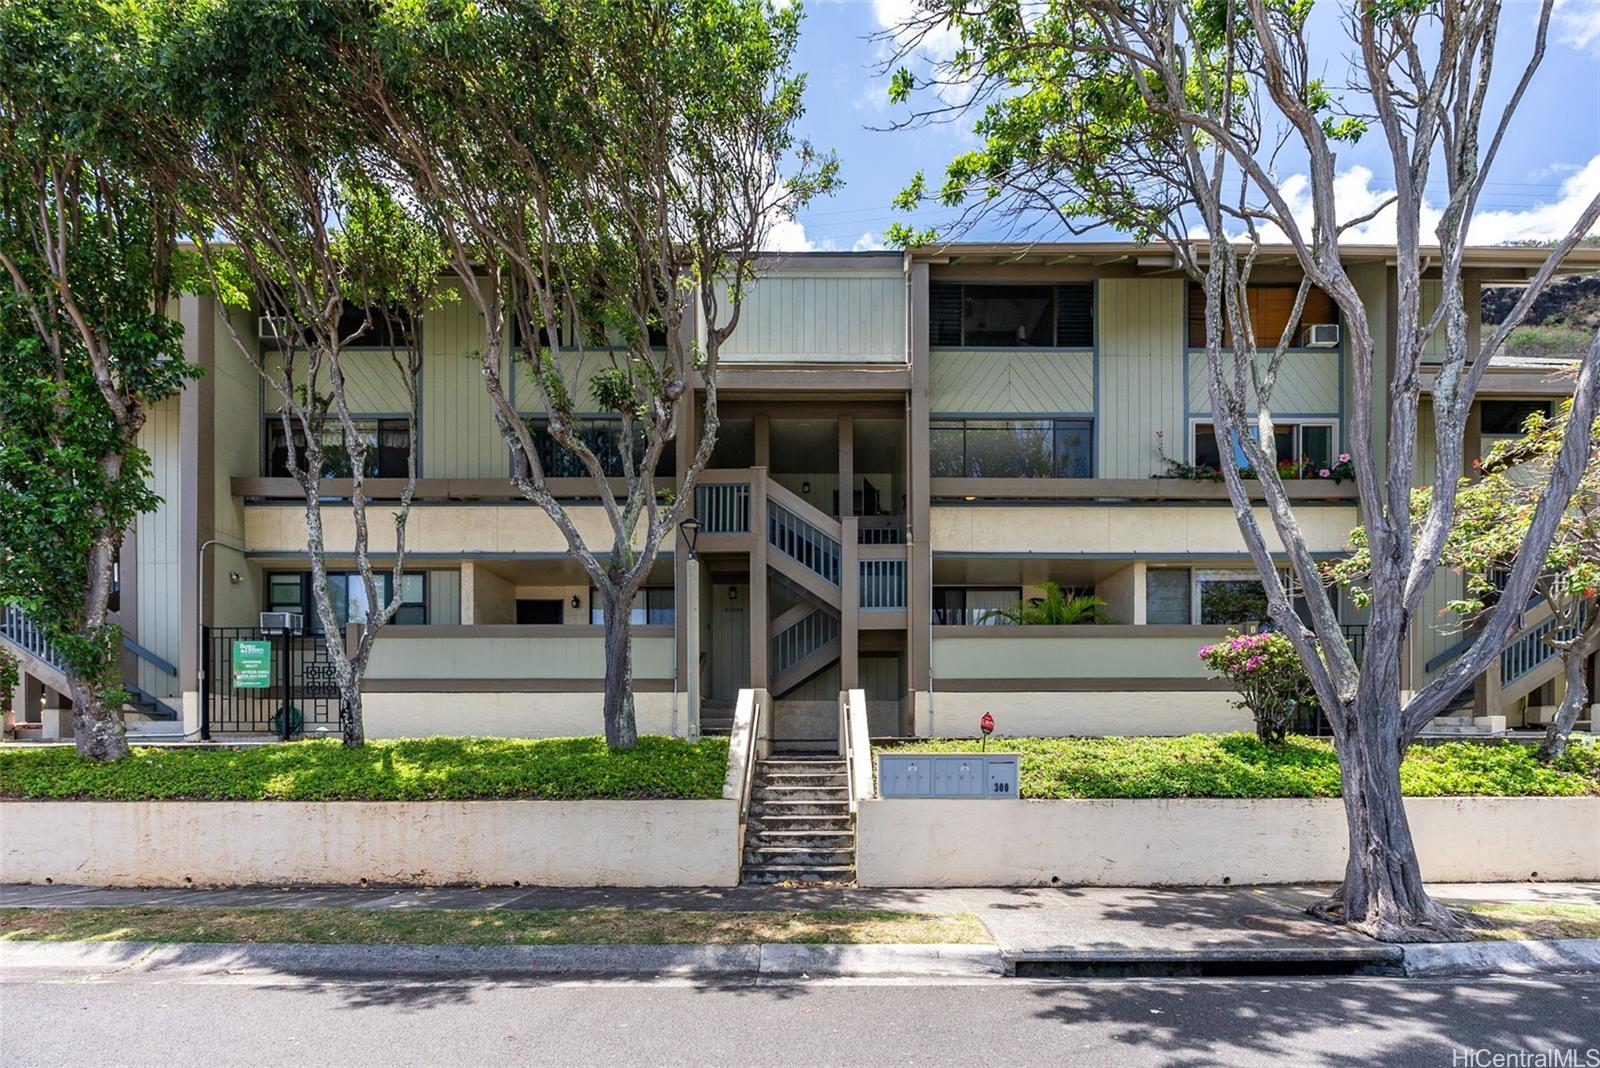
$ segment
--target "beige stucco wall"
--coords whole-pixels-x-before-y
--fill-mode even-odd
[[[542,510],[531,504],[479,505],[434,505],[414,504],[407,523],[407,549],[414,553],[506,552],[568,554],[568,546],[560,531]],[[252,504],[245,508],[246,546],[253,552],[305,552],[305,520],[303,504]],[[614,536],[601,506],[571,505],[567,511],[587,545],[608,548]],[[336,554],[354,549],[353,520],[348,506],[336,504],[323,508],[323,521],[328,552]],[[373,509],[369,511],[372,551],[393,551],[392,538],[373,521]],[[642,523],[637,544],[643,544]]]
[[[1342,802],[1336,799],[1208,800],[1097,800],[1027,801],[876,799],[859,804],[857,878],[862,886],[935,886],[1065,884],[1110,885],[1210,885],[1337,881],[1343,875],[1347,846]],[[1592,880],[1600,877],[1600,798],[1413,798],[1406,802],[1424,877],[1436,881]]]
[[[221,802],[0,802],[0,881],[22,883],[62,882],[131,886],[347,884],[362,882],[421,885],[486,884],[653,886],[734,885],[738,871],[738,818],[734,801],[509,801],[377,803]]]
[[[524,738],[594,736],[604,732],[601,692],[480,692],[444,693],[368,692],[363,699],[364,724],[368,738],[453,736],[518,737]],[[640,734],[685,736],[688,731],[688,695],[663,692],[635,692],[636,725]]]
[[[1000,636],[948,636],[935,632],[932,660],[935,679],[1167,678],[1204,680],[1209,673],[1197,656],[1198,648],[1224,633],[1218,628],[1150,628],[1152,636],[1142,635],[1130,625],[1111,631],[1102,624],[1077,627],[1024,627],[986,628]],[[1028,632],[1047,630],[1055,632],[1047,636]]]
[[[1064,508],[953,505],[931,509],[931,539],[936,551],[945,553],[1028,552],[1051,554],[1090,553],[1103,555],[1241,553],[1246,550],[1230,507],[1219,505],[1146,506],[1136,505],[1086,505]],[[1295,510],[1312,552],[1332,552],[1344,549],[1351,529],[1358,523],[1355,507],[1304,505]],[[1276,551],[1281,545],[1266,509],[1256,508],[1256,516],[1269,543]]]
[[[603,628],[596,626],[566,627],[573,635],[552,637],[549,627],[529,628],[526,636],[515,636],[515,626],[486,635],[471,627],[461,627],[459,636],[442,633],[436,628],[412,628],[394,625],[382,629],[372,648],[367,677],[385,680],[418,679],[603,679],[605,672]],[[674,642],[669,629],[656,627],[632,637],[633,672],[636,679],[661,679],[673,677]]]
[[[1098,736],[1177,736],[1195,733],[1221,733],[1254,729],[1249,714],[1231,706],[1232,693],[1223,691],[1181,691],[973,692],[948,690],[919,695],[914,730],[919,737],[977,737],[979,719],[985,711],[995,715],[997,736],[1029,737]]]

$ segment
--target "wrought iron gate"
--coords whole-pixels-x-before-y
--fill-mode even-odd
[[[337,734],[340,728],[338,690],[334,666],[321,636],[272,633],[255,628],[205,627],[204,640],[206,685],[202,691],[202,732],[207,736],[218,734],[266,734],[282,738]],[[271,684],[264,688],[236,688],[232,672],[232,643],[242,640],[271,642],[272,654]]]

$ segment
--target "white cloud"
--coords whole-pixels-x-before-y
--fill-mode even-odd
[[[860,235],[852,244],[851,251],[857,252],[883,250],[885,246],[879,235],[875,231],[867,230]]]
[[[930,12],[917,0],[873,0],[873,11],[877,27],[891,36],[896,50],[908,50],[905,61],[923,66],[920,76],[939,75],[935,68],[952,60],[962,47],[961,35],[944,21],[937,21],[930,26],[924,24]],[[935,84],[932,90],[946,105],[962,105],[971,98],[971,87],[959,81],[953,84]],[[890,57],[886,54],[881,57],[886,60]]]
[[[1469,241],[1476,245],[1492,245],[1517,240],[1553,240],[1563,238],[1586,205],[1600,192],[1600,154],[1567,175],[1553,198],[1527,208],[1497,209],[1480,204],[1469,230]],[[1375,187],[1373,172],[1365,166],[1355,166],[1335,176],[1335,205],[1341,221],[1358,218],[1374,211],[1394,190]],[[1395,211],[1391,205],[1369,221],[1346,231],[1340,240],[1347,243],[1391,244],[1396,240]],[[1302,229],[1309,233],[1312,214],[1309,178],[1298,173],[1281,182],[1280,191]],[[1424,241],[1430,240],[1441,215],[1441,206],[1425,202],[1421,214]],[[1265,241],[1282,241],[1282,234],[1275,229],[1262,232]]]
[[[1600,55],[1600,0],[1556,0],[1553,18],[1553,23],[1558,41],[1580,50],[1590,51]]]
[[[775,252],[794,252],[817,251],[816,245],[807,234],[804,224],[794,219],[778,219],[769,226],[761,243],[763,250]]]

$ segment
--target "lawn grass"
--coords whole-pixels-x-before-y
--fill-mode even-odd
[[[1293,736],[1282,746],[1264,746],[1252,734],[1235,734],[1178,737],[1036,738],[991,738],[989,751],[1020,753],[1020,797],[1037,799],[1102,798],[1302,798],[1337,797],[1341,792],[1338,762],[1329,741]],[[1401,768],[1402,788],[1407,796],[1555,796],[1600,795],[1600,746],[1575,742],[1557,766],[1547,768],[1534,759],[1534,748],[1511,742],[1484,744],[1459,742],[1411,747]],[[976,739],[941,739],[893,744],[880,752],[966,752],[980,749]]]
[[[1488,921],[1490,925],[1473,932],[1479,940],[1559,939],[1570,938],[1600,939],[1600,905],[1528,903],[1470,903],[1460,906]]]
[[[938,943],[992,944],[992,940],[976,917],[968,913],[942,914],[864,910],[762,911],[737,912],[600,908],[561,910],[517,910],[242,908],[128,908],[0,909],[0,941],[124,941],[222,943],[546,945],[567,944]]]
[[[0,799],[373,801],[517,798],[555,800],[720,798],[727,766],[728,740],[710,737],[693,744],[678,738],[649,736],[628,752],[611,753],[599,737],[531,739],[447,737],[370,741],[361,749],[345,749],[337,740],[313,740],[235,749],[135,748],[128,758],[108,765],[81,761],[70,747],[6,747],[0,750]]]

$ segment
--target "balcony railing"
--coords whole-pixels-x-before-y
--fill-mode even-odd
[[[904,610],[906,606],[906,561],[902,559],[868,559],[859,561],[859,572],[860,608],[868,610]]]
[[[702,531],[707,534],[748,533],[750,529],[750,511],[751,487],[749,483],[713,483],[697,485],[696,490],[696,515],[702,523]]]
[[[776,501],[769,499],[768,524],[769,543],[780,552],[794,559],[833,585],[839,585],[841,547],[838,540]]]

